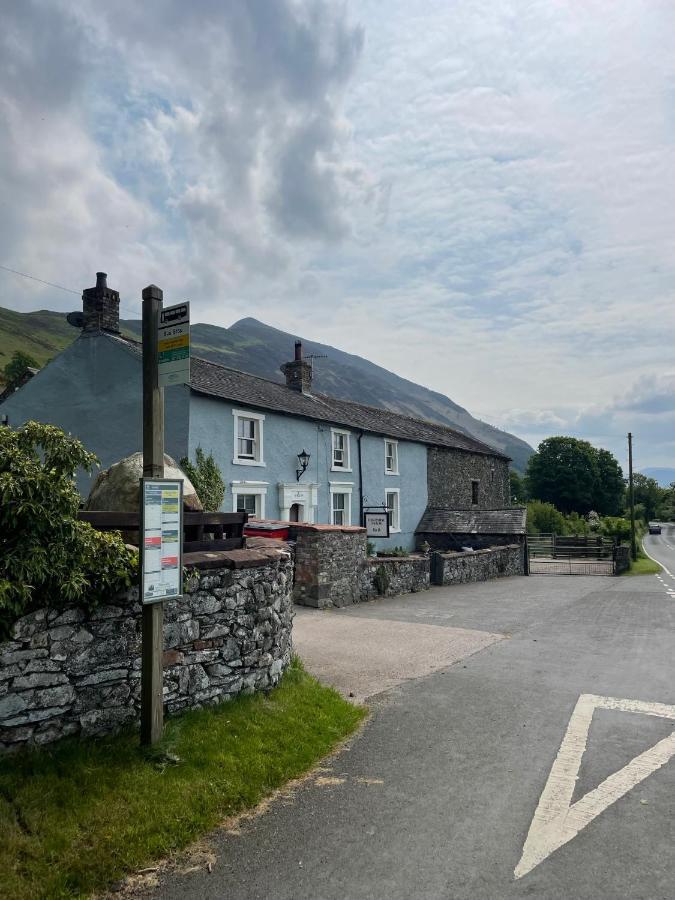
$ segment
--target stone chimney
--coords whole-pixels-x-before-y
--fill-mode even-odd
[[[311,363],[303,358],[302,351],[302,344],[299,340],[295,342],[295,359],[282,365],[280,370],[284,373],[286,380],[286,385],[292,389],[307,395],[311,395],[312,371],[312,367]]]
[[[82,327],[84,332],[98,332],[103,331],[119,333],[119,292],[107,287],[107,274],[102,272],[96,272],[96,286],[83,291],[82,297],[83,303],[83,314]]]

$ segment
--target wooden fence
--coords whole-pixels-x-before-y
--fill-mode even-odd
[[[184,532],[183,537],[183,553],[240,549],[245,546],[244,527],[248,520],[248,513],[229,513],[185,511],[183,515]],[[106,531],[138,531],[140,524],[140,516],[139,512],[91,511],[80,510],[79,519],[90,523],[97,530]]]

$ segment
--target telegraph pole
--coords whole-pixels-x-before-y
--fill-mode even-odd
[[[143,404],[143,477],[164,478],[164,389],[159,386],[158,375],[159,352],[158,347],[158,333],[160,314],[163,304],[163,291],[153,284],[142,290]],[[164,615],[163,602],[143,603],[142,612],[141,722],[141,744],[152,745],[161,739],[163,731],[163,623]],[[143,599],[143,583],[139,588]]]
[[[637,548],[635,526],[634,495],[633,470],[632,451],[632,433],[628,432],[628,439],[629,469],[629,495],[630,517],[631,547],[631,554],[633,561],[637,560]]]

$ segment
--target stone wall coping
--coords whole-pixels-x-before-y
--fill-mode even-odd
[[[401,564],[424,561],[429,559],[429,557],[421,553],[411,553],[406,556],[384,556],[386,557],[371,556],[366,558],[365,563],[373,565],[385,563],[392,563]]]
[[[365,533],[367,529],[357,526],[342,526],[327,524],[296,522],[291,522],[283,520],[263,519],[249,519],[249,526],[255,527],[256,522],[263,522],[283,526],[290,528],[304,531],[321,533],[325,532],[346,533]]]
[[[289,551],[283,549],[278,546],[267,548],[242,549],[227,551],[203,551],[184,554],[183,561],[184,566],[188,568],[196,568],[200,570],[213,569],[235,569],[255,568],[269,565],[290,557]]]
[[[432,551],[444,558],[471,557],[493,553],[504,550],[520,549],[523,545],[516,543],[512,544],[496,545],[491,547],[468,551]]]

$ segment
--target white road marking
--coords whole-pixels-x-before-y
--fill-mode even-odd
[[[521,878],[537,866],[557,849],[570,841],[597,816],[651,774],[664,765],[675,755],[675,732],[635,758],[573,804],[571,802],[583,755],[586,749],[593,713],[596,708],[639,713],[675,720],[675,706],[587,694],[582,694],[577,703],[537,807],[523,849],[522,856],[514,872],[515,878]]]
[[[669,577],[674,577],[668,569],[662,562],[651,555],[646,548],[643,542],[642,548],[646,555],[655,562],[660,565]]]

